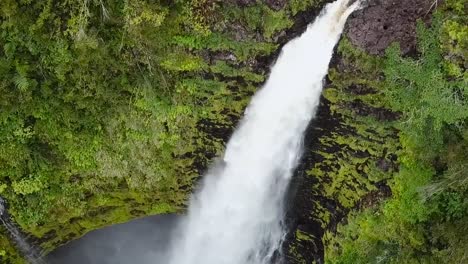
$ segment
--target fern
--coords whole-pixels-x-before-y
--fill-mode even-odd
[[[18,89],[22,92],[26,92],[29,88],[30,87],[30,83],[27,77],[23,76],[24,75],[17,74],[13,79],[14,82],[17,89]]]

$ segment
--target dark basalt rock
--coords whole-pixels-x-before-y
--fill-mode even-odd
[[[324,251],[323,236],[326,231],[334,232],[339,222],[345,220],[349,210],[367,208],[392,195],[391,191],[384,180],[373,184],[377,189],[364,195],[353,207],[345,207],[336,199],[330,199],[323,195],[322,191],[315,189],[321,184],[316,176],[306,176],[306,171],[316,165],[322,163],[322,157],[316,154],[320,149],[333,155],[339,151],[327,149],[317,138],[335,133],[352,135],[353,131],[339,131],[344,130],[338,117],[331,114],[330,109],[332,102],[322,99],[316,118],[311,124],[305,134],[304,155],[291,184],[291,188],[288,198],[289,209],[287,213],[287,224],[291,231],[288,235],[283,246],[283,263],[324,263]],[[407,54],[414,53],[416,46],[416,20],[429,21],[433,0],[368,0],[366,8],[355,12],[349,19],[343,35],[349,39],[352,44],[374,55],[383,55],[387,47],[394,42],[399,42],[403,53]],[[345,106],[357,116],[371,116],[380,121],[388,121],[398,119],[398,114],[385,109],[375,108],[356,100]],[[383,172],[396,171],[396,160],[377,157],[373,157],[373,164]],[[360,95],[373,94],[377,92],[366,86],[353,85],[347,88],[354,94]],[[353,72],[352,66],[341,63],[340,57],[335,55],[331,63],[332,67],[336,67],[341,72]],[[316,213],[319,206],[329,213],[329,218],[324,226],[321,222],[321,216]],[[354,187],[350,184],[347,188],[352,191]]]
[[[419,19],[427,20],[430,16],[433,0],[368,0],[367,7],[354,13],[350,18],[346,30],[346,34],[352,43],[372,54],[377,55],[382,55],[387,47],[394,42],[399,42],[403,53],[407,54],[414,50],[416,43],[416,21]]]
[[[289,207],[286,213],[286,224],[291,231],[287,234],[283,247],[284,256],[281,263],[287,264],[304,263],[323,263],[324,247],[322,240],[325,231],[321,226],[320,217],[314,214],[317,210],[317,202],[329,211],[332,212],[333,222],[337,222],[343,217],[341,205],[335,201],[321,195],[319,190],[315,190],[310,187],[318,183],[316,177],[307,177],[305,172],[309,169],[316,163],[322,162],[323,158],[316,151],[325,147],[320,144],[320,137],[340,129],[340,123],[338,119],[333,118],[330,108],[330,102],[322,97],[316,116],[309,125],[305,132],[304,141],[304,152],[298,167],[290,184],[289,192],[287,195],[287,203]],[[310,240],[299,241],[295,233],[298,229],[309,236]],[[331,153],[338,149],[330,149]],[[293,253],[291,248],[295,248]]]
[[[268,6],[274,10],[280,10],[286,6],[287,0],[263,0]],[[232,3],[237,5],[240,6],[248,6],[253,4],[257,2],[256,0],[227,0],[226,2]]]
[[[227,2],[241,6],[247,6],[252,4],[256,2],[256,0],[228,0],[225,2]]]
[[[276,10],[280,10],[286,6],[287,0],[264,0],[264,1],[271,9]]]
[[[391,111],[391,110],[384,108],[378,108],[370,106],[359,100],[356,100],[351,102],[346,106],[350,109],[357,115],[360,116],[371,116],[380,121],[393,121],[398,119],[400,115],[397,113]]]

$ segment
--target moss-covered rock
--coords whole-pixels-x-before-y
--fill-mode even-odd
[[[355,12],[350,18],[330,69],[323,99],[316,118],[312,123],[306,135],[306,145],[304,157],[292,186],[295,188],[290,213],[290,223],[292,230],[285,244],[284,249],[288,263],[324,263],[324,250],[333,236],[338,224],[345,219],[348,213],[356,209],[376,206],[383,200],[392,195],[387,183],[398,170],[397,158],[399,151],[398,131],[394,126],[400,114],[390,110],[383,92],[382,58],[378,56],[394,41],[400,41],[406,53],[415,49],[416,19],[425,15],[430,11],[428,1],[369,1],[368,8]],[[311,240],[302,239],[306,233]]]
[[[291,232],[285,246],[288,262],[297,263],[298,259],[306,263],[323,262],[325,232],[334,230],[339,222],[353,209],[368,203],[373,204],[390,195],[386,182],[396,170],[397,132],[391,125],[397,115],[378,104],[379,91],[378,82],[369,81],[378,79],[374,72],[358,70],[346,55],[351,47],[345,38],[340,44],[338,56],[331,71],[326,89],[316,118],[312,123],[306,135],[306,146],[303,160],[298,171],[295,193],[290,214],[292,219],[291,228],[296,232]],[[367,56],[359,51],[352,51],[360,54],[362,62],[371,64],[378,63],[378,59]],[[302,239],[305,233],[311,239]],[[388,113],[382,116],[381,112]]]

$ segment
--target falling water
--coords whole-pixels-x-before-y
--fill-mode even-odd
[[[0,197],[0,222],[6,229],[9,233],[12,240],[28,262],[31,264],[46,264],[42,259],[40,252],[37,248],[30,245],[27,240],[23,234],[19,229],[11,220],[6,209],[6,203],[4,199]]]
[[[299,160],[303,133],[314,114],[318,105],[323,83],[334,48],[343,29],[346,19],[358,6],[358,1],[349,6],[349,0],[339,0],[328,5],[315,22],[309,26],[304,34],[285,45],[265,85],[253,98],[238,128],[228,143],[224,158],[205,177],[200,191],[192,198],[187,217],[180,227],[173,242],[170,259],[170,264],[257,264],[270,263],[278,253],[286,232],[282,224],[284,212],[283,207],[284,196],[293,171]]]

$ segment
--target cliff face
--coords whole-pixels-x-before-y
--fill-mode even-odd
[[[431,11],[431,1],[368,1],[365,8],[354,13],[350,18],[330,68],[329,76],[317,117],[307,130],[304,156],[292,185],[289,216],[291,231],[284,247],[287,263],[324,263],[324,249],[330,237],[336,230],[337,224],[346,219],[347,214],[351,211],[375,206],[393,194],[387,183],[398,169],[397,156],[399,145],[397,129],[391,124],[399,118],[399,114],[391,111],[381,99],[382,90],[378,59],[392,43],[398,42],[404,54],[414,53],[416,49],[416,20],[421,19],[429,19]],[[364,61],[369,65],[358,64]]]
[[[250,97],[263,82],[282,44],[301,32],[321,8],[325,1],[196,1],[148,3],[144,1],[132,1],[124,4],[95,2],[84,5],[59,1],[18,3],[9,0],[0,2],[0,14],[3,33],[0,37],[2,68],[0,107],[2,111],[0,132],[0,194],[8,201],[10,214],[32,243],[39,245],[47,252],[94,229],[147,215],[183,211],[194,185],[215,157],[220,155]],[[4,263],[21,263],[21,258],[8,238],[6,229],[0,235],[0,257]]]
[[[50,63],[68,65],[74,56],[80,56],[78,67],[94,69],[95,74],[108,78],[96,78],[85,87],[108,86],[115,90],[99,89],[90,95],[74,94],[73,85],[81,85],[82,77],[93,72],[75,72],[71,69],[42,68],[28,71],[27,77],[42,85],[30,94],[38,94],[50,84],[63,85],[58,74],[65,71],[70,87],[61,87],[65,94],[44,113],[36,109],[30,113],[25,110],[22,134],[18,144],[46,160],[47,173],[37,179],[21,170],[16,177],[1,175],[0,192],[10,201],[12,217],[48,251],[93,229],[149,214],[179,212],[185,209],[188,197],[196,182],[216,156],[221,154],[226,143],[251,96],[264,80],[282,45],[302,32],[328,1],[231,0],[226,1],[195,1],[191,7],[168,4],[156,10],[149,8],[154,17],[137,16],[146,6],[131,6],[125,9],[128,24],[119,24],[119,17],[103,20],[105,10],[98,6],[89,11],[98,13],[89,17],[97,26],[89,26],[89,38],[77,43],[69,35],[57,37],[66,46],[57,48],[53,53],[73,51],[64,60]],[[396,153],[400,147],[393,122],[399,118],[399,113],[392,112],[381,99],[382,91],[379,58],[393,41],[399,42],[403,53],[415,56],[415,21],[419,18],[429,20],[433,0],[393,1],[368,1],[368,7],[351,15],[333,61],[317,117],[306,132],[304,156],[292,183],[287,221],[291,230],[283,249],[288,263],[323,263],[325,246],[338,225],[351,210],[371,207],[392,194],[387,182],[398,169]],[[83,124],[71,117],[73,125],[55,124],[65,137],[44,130],[43,114],[54,116],[54,111],[68,113],[81,106],[80,111],[88,116],[104,119]],[[19,258],[2,232],[0,250],[6,263],[20,263]],[[98,66],[84,59],[96,53],[96,60],[115,61],[112,65]],[[66,23],[51,23],[67,16],[65,7],[49,25],[63,27]],[[24,59],[35,61],[53,52],[46,49],[44,54],[35,53]],[[171,23],[155,27],[163,13]],[[70,152],[85,142],[93,146],[79,148],[79,152]],[[62,143],[70,144],[71,148],[57,148]],[[122,11],[112,6],[115,17]],[[132,26],[123,36],[119,30]],[[188,17],[195,19],[188,24],[182,21]],[[103,126],[98,132],[86,129]],[[110,169],[122,165],[118,173]],[[53,108],[63,103],[68,108]],[[28,52],[25,46],[21,51],[21,56]],[[16,110],[11,108],[11,115],[16,117]],[[14,55],[0,54],[7,59]],[[28,208],[37,208],[33,215]],[[113,101],[122,102],[117,105],[109,104]]]

